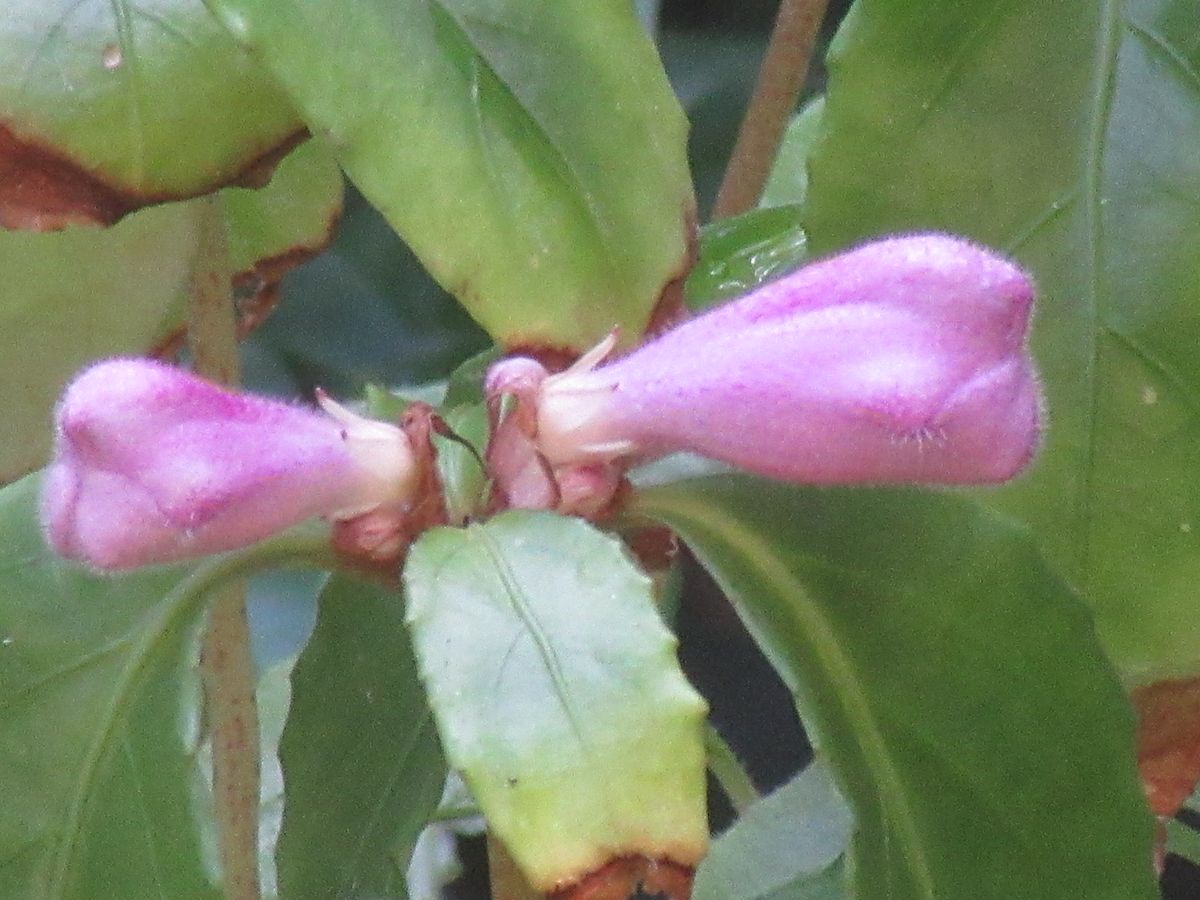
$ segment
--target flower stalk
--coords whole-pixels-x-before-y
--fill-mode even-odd
[[[230,900],[259,900],[261,894],[258,871],[258,835],[260,780],[260,744],[254,673],[246,608],[246,588],[243,579],[226,582],[214,598],[202,640],[200,656],[205,718],[212,745],[214,806],[226,897]],[[232,296],[225,216],[219,193],[204,199],[200,237],[192,278],[188,312],[188,343],[197,372],[219,383],[233,386],[240,378],[236,315]]]

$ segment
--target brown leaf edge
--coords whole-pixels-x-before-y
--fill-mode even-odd
[[[226,186],[258,187],[266,183],[280,160],[310,135],[302,126],[281,141],[257,154],[235,172],[194,191],[186,192],[142,192],[120,185],[45,142],[20,135],[8,125],[0,123],[0,228],[44,232],[58,230],[70,225],[110,226],[131,212],[146,206],[200,196]]]
[[[612,860],[599,869],[585,876],[578,884],[547,894],[548,900],[688,900],[691,895],[694,873],[692,869],[668,860],[637,856],[628,856]]]
[[[340,205],[329,217],[320,239],[291,247],[283,252],[257,261],[251,268],[234,273],[232,278],[237,315],[238,339],[243,340],[267,320],[281,300],[281,281],[288,272],[323,253],[331,244],[343,211]],[[181,326],[161,339],[148,351],[148,355],[162,359],[173,359],[182,347],[186,337],[186,326]]]
[[[1138,718],[1137,737],[1138,764],[1150,808],[1159,817],[1173,817],[1193,792],[1200,778],[1200,678],[1163,681],[1134,689],[1131,698]]]
[[[670,273],[651,311],[639,340],[625,350],[627,352],[671,329],[686,319],[689,314],[684,298],[685,284],[698,259],[699,239],[697,212],[694,203],[685,208],[682,220],[685,244],[684,252],[674,270]],[[558,344],[548,344],[536,339],[515,334],[505,342],[505,355],[527,356],[539,362],[551,373],[563,371],[590,347],[575,347]]]

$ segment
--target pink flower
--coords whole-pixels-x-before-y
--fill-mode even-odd
[[[1025,342],[1034,289],[1020,268],[982,248],[949,236],[927,234],[882,240],[814,264],[687,323],[615,361],[599,366],[612,344],[602,345],[566,372],[549,376],[529,359],[499,362],[488,375],[490,394],[512,393],[537,407],[532,439],[549,466],[558,468],[651,458],[680,450],[691,450],[765,476],[803,483],[921,482],[928,483],[978,483],[1006,481],[1030,462],[1039,441],[1040,392]]]
[[[231,392],[171,366],[141,359],[114,359],[84,370],[68,388],[58,407],[55,455],[43,482],[41,516],[49,543],[59,554],[105,569],[121,569],[218,552],[252,543],[312,516],[343,521],[405,500],[411,482],[412,454],[406,435],[393,426],[360,418],[325,400],[330,417],[277,402]]]

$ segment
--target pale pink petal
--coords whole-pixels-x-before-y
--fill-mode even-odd
[[[76,377],[58,406],[55,456],[43,482],[42,517],[49,543],[61,554],[103,568],[125,568],[228,550],[258,540],[315,515],[334,518],[376,505],[393,487],[358,456],[343,424],[306,409],[226,390],[175,368],[147,360],[120,359],[101,362]],[[404,436],[397,430],[395,455],[408,453]]]

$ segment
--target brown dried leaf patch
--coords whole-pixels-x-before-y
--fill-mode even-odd
[[[226,185],[259,186],[266,183],[278,162],[309,135],[303,127],[251,159],[236,172],[190,192],[142,191],[119,183],[43,141],[20,135],[10,126],[0,123],[0,227],[11,230],[54,231],[72,225],[110,226],[137,209],[154,204],[185,199],[206,194]]]

